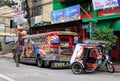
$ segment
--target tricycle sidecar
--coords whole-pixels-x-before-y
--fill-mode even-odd
[[[93,72],[103,64],[101,63],[105,63],[105,65],[108,71],[112,73],[115,71],[114,67],[112,63],[109,59],[108,55],[105,55],[104,50],[105,52],[105,46],[106,42],[102,41],[90,41],[92,40],[88,41],[84,43],[80,44],[82,43],[77,44],[74,51],[70,61],[72,72],[75,74],[79,74],[83,72]]]

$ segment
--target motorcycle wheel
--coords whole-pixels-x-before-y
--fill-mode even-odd
[[[83,68],[82,64],[78,63],[80,62],[76,62],[72,64],[71,68],[73,73],[75,74],[79,74],[83,72]]]
[[[115,69],[112,63],[111,62],[107,62],[106,65],[106,69],[107,67],[108,72],[113,73],[115,72]]]

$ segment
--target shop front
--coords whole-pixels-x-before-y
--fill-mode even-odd
[[[94,30],[95,29],[99,29],[100,30],[104,28],[109,29],[107,30],[112,29],[113,29],[114,33],[118,38],[116,42],[115,46],[112,47],[112,50],[109,51],[109,55],[110,55],[112,61],[119,62],[120,62],[120,25],[119,14],[117,15],[105,16],[103,18],[103,16],[90,19],[93,20],[97,21],[95,28],[93,28],[92,27],[93,31],[92,29],[93,32]],[[86,32],[88,32],[89,35],[90,33],[90,29],[88,28]],[[83,22],[87,20],[88,19],[84,19]],[[86,21],[89,22],[91,21]]]

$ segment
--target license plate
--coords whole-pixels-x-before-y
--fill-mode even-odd
[[[64,55],[61,55],[60,58],[60,60],[66,60],[68,58]]]

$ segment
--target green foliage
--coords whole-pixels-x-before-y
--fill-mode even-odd
[[[16,4],[18,3],[16,3],[12,0],[0,0],[0,6],[4,5],[8,5],[10,7]]]
[[[93,31],[93,35],[92,40],[99,40],[108,41],[107,48],[105,49],[110,50],[111,50],[112,46],[114,46],[118,37],[115,35],[114,36],[113,29],[107,29],[104,27],[101,29],[96,29]]]

